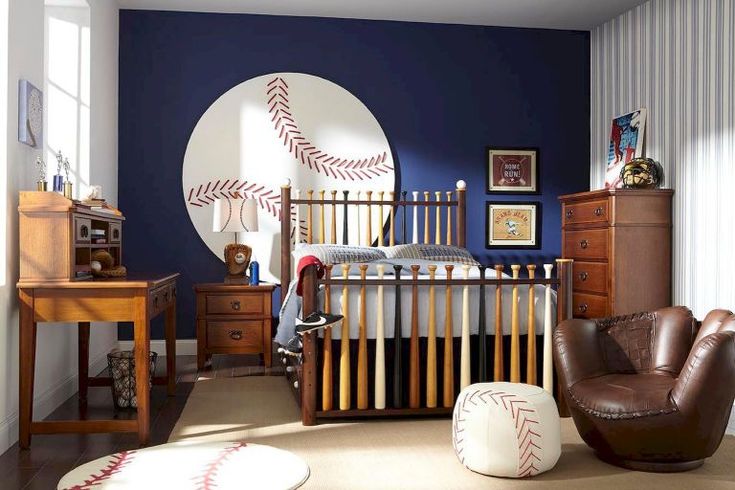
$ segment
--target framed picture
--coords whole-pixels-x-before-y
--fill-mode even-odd
[[[486,202],[486,248],[506,248],[539,249],[541,244],[540,226],[541,220],[541,202]]]
[[[644,137],[647,112],[645,108],[641,109],[616,117],[612,120],[605,180],[605,188],[612,188],[623,187],[620,178],[620,171],[624,165],[635,158],[642,157],[644,152]]]
[[[32,147],[37,148],[43,148],[43,96],[42,92],[28,81],[21,79],[19,82],[19,108],[18,112],[19,118],[18,137],[19,141]]]
[[[503,193],[534,194],[539,192],[538,183],[539,170],[538,163],[539,150],[535,148],[499,148],[487,147],[487,193]]]

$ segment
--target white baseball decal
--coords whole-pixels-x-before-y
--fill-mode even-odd
[[[234,241],[233,234],[212,232],[212,204],[216,198],[241,197],[257,199],[259,209],[259,232],[241,235],[239,240],[253,247],[255,257],[261,264],[262,280],[277,282],[279,277],[280,209],[280,186],[288,177],[294,189],[327,189],[348,190],[353,198],[358,190],[392,191],[395,185],[394,164],[387,139],[377,121],[364,104],[342,87],[319,77],[297,73],[273,73],[248,80],[227,91],[208,108],[192,132],[184,158],[182,175],[183,197],[191,220],[199,235],[213,253],[221,259],[224,246]],[[350,243],[357,243],[358,226],[350,226]],[[349,223],[357,223],[357,211],[351,211]],[[337,221],[341,226],[342,212],[338,206]],[[375,235],[383,224],[375,223]]]

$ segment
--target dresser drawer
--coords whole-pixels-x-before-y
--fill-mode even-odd
[[[83,218],[75,216],[74,219],[74,235],[76,243],[91,243],[91,220],[87,218]]]
[[[574,292],[573,295],[573,316],[576,318],[602,318],[607,316],[607,296],[602,296],[590,294],[578,293]]]
[[[109,239],[110,243],[121,243],[122,233],[121,224],[112,222],[109,226]]]
[[[264,299],[262,294],[258,293],[239,293],[235,294],[208,294],[206,297],[206,314],[263,314],[264,310]]]
[[[600,293],[606,293],[608,282],[607,277],[608,263],[600,263],[576,261],[573,264],[573,287],[574,291],[584,291]]]
[[[263,341],[263,325],[261,321],[209,321],[207,324],[207,346],[210,348],[247,348],[252,349],[256,352],[262,351]]]
[[[606,199],[583,202],[565,204],[563,214],[564,220],[564,224],[593,223],[609,223],[609,205]]]
[[[608,229],[589,229],[591,230],[566,231],[565,235],[564,250],[564,257],[576,259],[608,259]]]

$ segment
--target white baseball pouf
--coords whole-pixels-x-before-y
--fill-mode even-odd
[[[493,476],[519,478],[533,476],[549,470],[557,463],[561,453],[560,419],[554,398],[540,387],[516,383],[495,382],[470,385],[459,394],[454,410],[453,423],[453,443],[456,455],[462,464],[472,471]]]
[[[58,484],[57,489],[129,489],[133,490],[164,489],[190,490],[201,489],[267,489],[280,490],[293,489],[302,485],[309,476],[309,467],[301,458],[287,451],[268,446],[241,442],[187,443],[178,442],[118,453],[89,462],[76,468],[64,476]]]

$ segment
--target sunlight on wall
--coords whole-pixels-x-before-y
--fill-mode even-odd
[[[46,7],[46,73],[45,86],[47,106],[46,117],[47,126],[45,156],[49,169],[49,180],[57,171],[56,155],[59,150],[68,158],[71,165],[69,178],[74,184],[74,196],[78,198],[89,184],[90,176],[90,26],[88,7]]]

